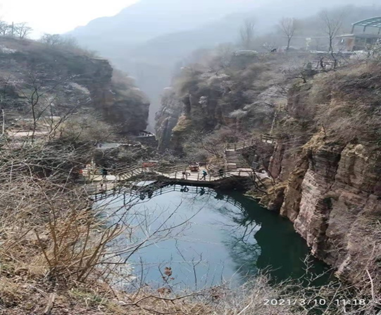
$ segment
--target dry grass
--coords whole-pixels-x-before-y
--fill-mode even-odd
[[[357,64],[333,73],[322,75],[314,81],[314,85],[320,88],[312,95],[318,95],[320,98],[312,97],[311,101],[315,102],[318,110],[316,118],[316,122],[320,125],[324,126],[327,131],[346,141],[350,141],[356,138],[361,139],[375,143],[379,142],[380,138],[381,121],[380,116],[381,110],[380,103],[381,77],[380,75],[381,65],[375,62],[371,62],[367,64]],[[325,96],[321,99],[321,94]],[[311,107],[315,104],[309,104]]]

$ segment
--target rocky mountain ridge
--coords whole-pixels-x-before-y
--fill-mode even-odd
[[[89,112],[111,126],[115,126],[116,133],[135,134],[146,128],[149,104],[142,92],[134,86],[133,82],[125,75],[115,71],[107,60],[98,58],[79,49],[67,49],[63,47],[56,47],[33,41],[0,37],[0,76],[2,99],[2,107],[6,114],[7,120],[14,119],[32,119],[31,114],[32,107],[39,118],[57,116],[73,115],[79,112]]]

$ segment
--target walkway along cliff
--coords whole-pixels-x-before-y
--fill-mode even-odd
[[[192,152],[209,155],[215,163],[223,159],[226,141],[233,143],[245,138],[251,139],[254,135],[271,133],[275,139],[271,144],[262,142],[255,150],[256,159],[247,152],[242,152],[251,165],[265,168],[273,180],[267,193],[262,199],[262,204],[293,222],[295,230],[305,238],[313,254],[334,267],[342,278],[377,290],[381,289],[381,154],[381,100],[379,92],[381,88],[381,65],[378,59],[362,62],[349,62],[332,71],[312,69],[312,61],[305,70],[295,61],[296,55],[289,54],[285,56],[256,56],[243,60],[234,57],[229,66],[220,69],[217,75],[197,64],[193,72],[185,70],[179,80],[178,97],[182,102],[183,112],[172,132],[171,145],[176,152],[192,156]],[[234,153],[228,153],[232,170],[240,161],[241,156]],[[279,68],[292,65],[299,70],[279,73]],[[312,56],[303,55],[298,60],[306,60]]]

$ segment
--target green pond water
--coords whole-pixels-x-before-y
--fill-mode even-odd
[[[119,221],[129,227],[131,235],[127,237],[123,235],[113,244],[120,249],[133,248],[140,244],[140,249],[135,252],[128,250],[121,254],[133,268],[132,272],[137,278],[137,282],[159,287],[165,284],[188,287],[200,289],[227,281],[233,285],[239,285],[256,276],[259,271],[266,271],[275,282],[293,278],[308,277],[312,273],[321,273],[328,268],[322,263],[312,258],[312,267],[306,275],[304,261],[310,252],[305,242],[294,230],[291,223],[277,214],[262,208],[254,201],[237,192],[220,192],[210,188],[170,185],[150,193],[126,194],[104,200],[99,204],[107,204],[106,211],[111,223]],[[171,267],[172,275],[168,278],[164,273],[165,267]],[[325,283],[328,277],[324,277],[319,281]],[[124,203],[129,204],[126,209]]]

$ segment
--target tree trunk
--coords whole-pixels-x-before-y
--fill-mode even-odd
[[[290,47],[291,39],[293,38],[289,37],[288,39],[286,51],[289,51]]]
[[[329,52],[333,52],[333,39],[331,36],[329,39]]]

